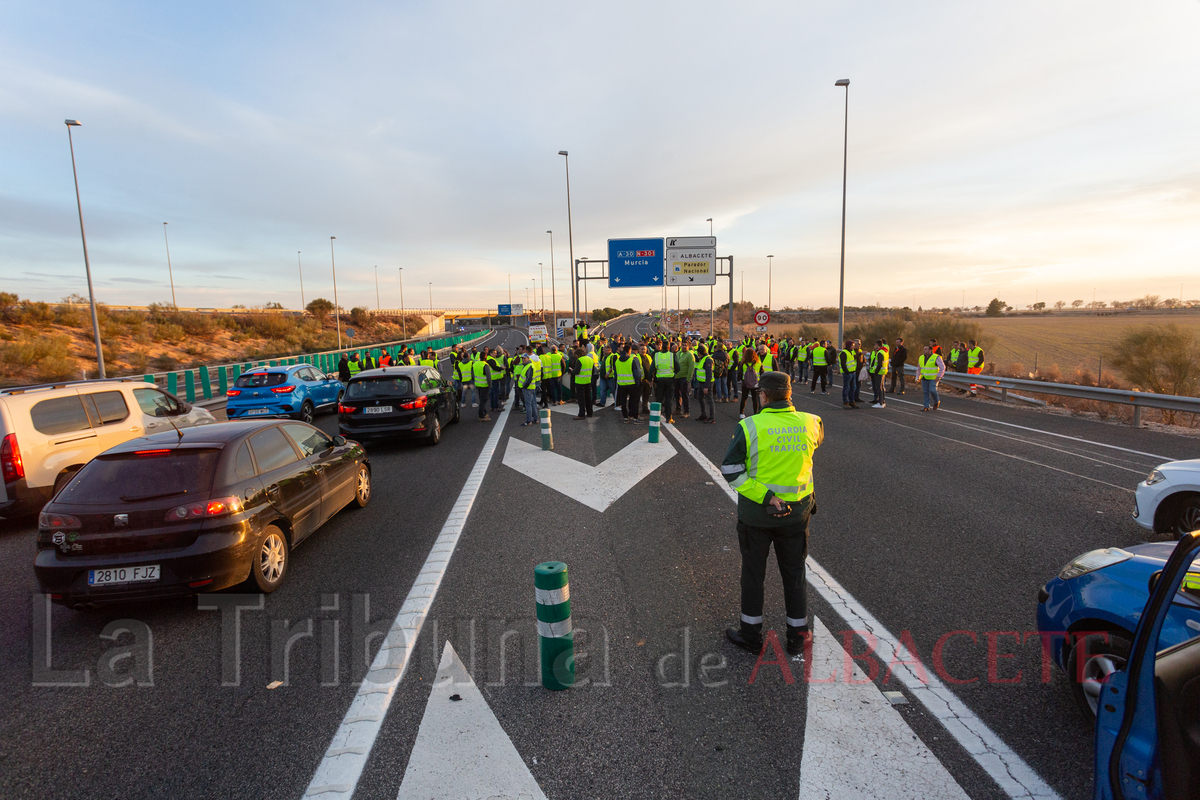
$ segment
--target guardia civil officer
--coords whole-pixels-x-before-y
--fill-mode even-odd
[[[790,377],[781,372],[766,372],[759,380],[758,389],[764,404],[760,412],[739,422],[722,465],[722,475],[739,494],[737,528],[742,559],[740,628],[727,628],[726,637],[735,645],[756,654],[761,653],[765,573],[770,547],[774,545],[783,585],[787,623],[786,646],[789,653],[802,654],[806,634],[811,628],[807,610],[805,566],[809,518],[816,510],[813,491],[813,453],[823,441],[823,423],[819,416],[798,411],[792,406]]]

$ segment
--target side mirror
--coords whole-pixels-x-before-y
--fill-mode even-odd
[[[177,413],[184,414],[189,413],[192,407],[189,403],[184,401],[180,401],[179,406],[179,412]]]
[[[1162,570],[1158,570],[1151,575],[1148,581],[1149,594],[1153,594],[1162,574]]]
[[[339,447],[343,446],[347,444],[347,440],[344,436],[338,435],[333,438],[334,445]]]

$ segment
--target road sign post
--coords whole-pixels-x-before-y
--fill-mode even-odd
[[[665,253],[667,286],[695,286],[714,285],[716,281],[716,237],[667,237],[665,241]]]
[[[538,627],[542,687],[552,690],[565,690],[575,683],[575,665],[567,564],[560,562],[544,562],[536,566],[534,574],[537,623]]]
[[[755,313],[754,319],[757,326],[765,326],[769,323],[770,317],[769,313],[765,310],[760,310]]]

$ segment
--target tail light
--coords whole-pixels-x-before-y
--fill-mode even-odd
[[[77,530],[81,528],[81,523],[79,519],[71,515],[42,511],[39,515],[38,523],[39,529],[55,531],[64,530]]]
[[[241,390],[235,389],[229,389],[226,393],[227,397],[235,397],[241,395]]]
[[[354,406],[350,406],[339,404],[338,407],[338,412],[342,414],[349,414],[354,413],[358,408]]]
[[[150,450],[135,451],[134,455],[138,457],[158,457],[171,454],[173,450],[167,449],[154,449]]]
[[[407,403],[403,403],[399,406],[401,409],[408,410],[422,409],[427,407],[428,401],[428,396],[421,396],[415,400]]]
[[[167,512],[165,521],[173,522],[213,517],[237,513],[243,510],[242,502],[237,496],[229,496],[202,501],[176,507]]]
[[[281,386],[279,387],[272,387],[271,390],[273,393],[280,394],[289,394],[296,390],[297,387],[293,386]]]
[[[9,433],[0,444],[0,468],[5,482],[11,482],[25,477],[25,471],[15,433]]]

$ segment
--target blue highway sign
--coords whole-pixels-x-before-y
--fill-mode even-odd
[[[610,288],[662,287],[664,278],[664,255],[662,238],[650,238],[646,239],[608,239],[608,271]]]

